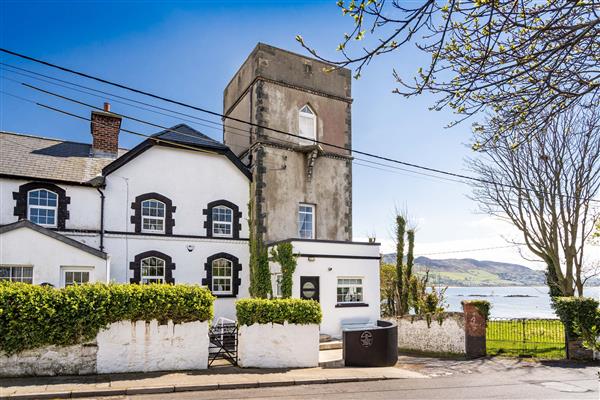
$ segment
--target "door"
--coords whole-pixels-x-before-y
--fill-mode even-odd
[[[300,276],[300,297],[303,299],[311,299],[319,302],[319,276]]]

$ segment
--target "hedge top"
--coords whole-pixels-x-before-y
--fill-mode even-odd
[[[171,320],[175,323],[212,320],[214,298],[208,289],[199,286],[158,284],[145,285],[119,284],[90,284],[70,286],[62,289],[12,282],[0,281],[0,350],[9,354],[46,345],[71,345],[93,340],[101,328],[107,327],[110,323],[126,320],[136,321],[157,319],[161,322]]]
[[[313,300],[293,299],[241,299],[236,302],[236,312],[239,325],[265,324],[272,323],[282,324],[286,321],[291,324],[319,324],[322,319],[322,312],[319,303]]]

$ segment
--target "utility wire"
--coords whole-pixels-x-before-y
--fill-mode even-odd
[[[1,77],[20,84],[28,88],[65,100],[94,109],[102,111],[102,108],[66,96],[23,82],[22,82],[5,77]],[[463,181],[442,177],[435,175],[423,173],[408,169],[390,165],[376,162],[371,160],[355,157],[355,160],[366,162],[392,169],[404,171],[412,174],[419,175],[428,176],[435,179],[446,181],[463,183]],[[127,119],[169,131],[177,133],[181,135],[196,138],[196,136],[173,130],[167,127],[140,119],[139,118],[119,113],[119,115]],[[389,169],[379,168],[354,162],[359,165],[393,173],[395,171],[390,171]],[[238,134],[242,136],[249,138],[251,134],[245,133],[247,134]],[[298,144],[295,142],[287,141],[283,141],[293,145]],[[406,176],[415,176],[413,175],[399,174]]]
[[[90,118],[83,117],[73,113],[54,107],[28,99],[2,90],[0,90],[0,93],[2,93],[20,100],[28,102],[44,108],[50,110],[79,119],[91,122],[92,124],[107,127],[112,127],[111,125],[102,123],[98,121],[94,121]],[[211,154],[217,154],[216,152],[202,149],[192,146],[188,146],[184,144],[159,138],[123,128],[120,128],[120,131],[155,141],[157,143],[165,143],[190,150]],[[169,130],[181,134],[181,132],[168,129]]]
[[[188,108],[211,115],[234,121],[258,128],[267,130],[288,136],[310,141],[316,144],[321,144],[330,147],[378,159],[392,163],[439,174],[481,183],[516,189],[528,192],[550,194],[532,189],[519,187],[514,185],[466,175],[425,166],[367,152],[313,139],[305,138],[295,134],[278,129],[269,127],[222,114],[217,112],[145,91],[72,69],[9,50],[4,48],[0,48],[0,52],[4,53],[69,73],[92,80],[169,103]],[[581,198],[580,200],[596,202],[600,201],[592,198]],[[556,194],[556,196],[568,198],[575,198],[577,197],[561,194]]]
[[[500,249],[517,247],[521,247],[525,245],[523,244],[511,244],[513,245],[508,245],[491,247],[483,248],[469,249],[455,250],[439,252],[425,253],[417,253],[417,256],[423,256],[438,255],[458,253],[463,253],[481,251]]]

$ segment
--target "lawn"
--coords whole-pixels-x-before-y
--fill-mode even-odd
[[[492,320],[488,322],[486,335],[487,351],[488,355],[527,356],[547,359],[554,358],[565,358],[565,339],[564,326],[559,320],[547,319],[517,319],[513,320]]]

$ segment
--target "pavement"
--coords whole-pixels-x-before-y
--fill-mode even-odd
[[[57,377],[7,378],[0,379],[0,399],[29,399],[115,396],[150,394],[163,394],[176,392],[243,389],[320,384],[377,381],[392,379],[420,379],[428,377],[418,372],[393,367],[383,368],[315,368],[289,369],[256,369],[232,367],[217,367],[206,370],[169,373],[142,373]]]

